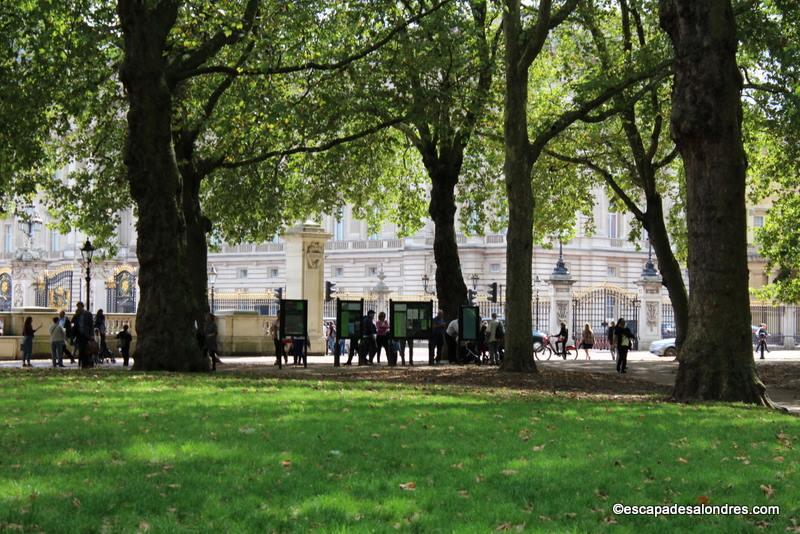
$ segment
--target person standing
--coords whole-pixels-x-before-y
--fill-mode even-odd
[[[488,337],[488,341],[490,364],[495,365],[499,363],[498,352],[498,341],[497,330],[500,324],[497,318],[497,313],[491,313],[492,318],[489,322],[487,327]]]
[[[616,348],[616,340],[614,336],[615,328],[615,322],[612,320],[609,325],[607,332],[607,337],[609,346],[609,350],[613,361],[615,360]]]
[[[270,333],[274,346],[276,359],[274,365],[281,366],[281,358],[283,358],[285,363],[288,365],[288,356],[284,349],[284,345],[280,337],[280,321],[278,317],[270,326]]]
[[[386,353],[387,361],[391,364],[390,349],[391,351],[389,336],[390,328],[390,324],[386,317],[386,313],[382,311],[378,315],[378,319],[376,325],[376,352],[377,362],[380,363],[381,349],[383,348]]]
[[[767,346],[767,341],[768,335],[767,324],[761,323],[757,331],[757,339],[756,352],[760,351],[760,359],[765,359],[764,352],[770,352]]]
[[[445,332],[446,333],[447,355],[450,363],[459,363],[458,346],[458,340],[459,332],[458,319],[453,319],[448,325]]]
[[[127,368],[129,364],[130,352],[130,348],[132,340],[132,336],[129,331],[129,325],[124,323],[122,331],[118,332],[116,336],[119,344],[120,351],[123,356],[123,366]]]
[[[326,334],[327,345],[326,346],[326,354],[333,354],[334,352],[336,340],[336,328],[333,322],[331,321],[327,323]]]
[[[22,347],[23,367],[32,367],[32,361],[31,363],[33,344],[34,334],[39,328],[34,329],[32,326],[32,317],[29,316],[25,319],[22,332],[23,338]]]
[[[445,338],[447,326],[447,322],[444,317],[444,310],[439,310],[436,317],[432,320],[431,342],[433,346],[435,357],[435,363],[441,362],[442,352],[445,342]]]
[[[359,347],[362,360],[366,360],[368,365],[372,365],[376,350],[377,328],[374,321],[375,314],[375,310],[369,310],[366,315],[362,318],[361,331],[361,342]]]
[[[108,348],[106,339],[107,331],[106,321],[103,310],[99,309],[95,318],[95,328],[99,333],[99,357],[102,362],[105,359],[110,359],[112,363],[116,363],[114,356]]]
[[[70,363],[74,364],[75,362],[73,354],[67,347],[67,340],[73,343],[73,338],[72,325],[64,310],[61,310],[58,317],[59,325],[64,329],[65,333],[65,339],[64,343],[62,347],[62,356],[65,355],[70,358]]]
[[[51,349],[51,355],[53,367],[64,367],[62,359],[62,351],[66,336],[65,332],[59,321],[59,317],[54,317],[52,320],[52,324],[49,329]]]
[[[218,334],[217,326],[215,320],[215,316],[209,312],[206,316],[206,321],[204,331],[206,343],[206,351],[212,362],[212,371],[216,371],[216,363],[223,363],[218,357],[217,332]]]
[[[76,304],[76,311],[72,319],[73,333],[75,337],[78,356],[78,362],[80,367],[85,368],[94,366],[93,358],[88,349],[89,340],[93,338],[93,318],[91,312],[85,309],[83,301]]]
[[[618,373],[626,373],[627,363],[627,355],[635,336],[626,325],[624,318],[619,318],[614,329],[614,335],[617,345],[617,363],[616,367]]]
[[[586,323],[581,336],[581,342],[579,348],[583,348],[585,352],[586,356],[586,360],[590,360],[589,350],[593,348],[594,342],[594,337],[593,332],[589,324]]]

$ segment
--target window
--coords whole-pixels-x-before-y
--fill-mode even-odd
[[[270,274],[268,275],[272,278],[277,278],[279,275],[279,269],[277,268],[270,268],[269,272]]]
[[[60,242],[60,233],[56,230],[51,230],[50,237],[50,251],[61,251]]]
[[[248,276],[248,270],[245,268],[238,268],[237,270],[236,277],[239,279],[246,279]]]
[[[377,266],[372,265],[374,266],[367,266],[366,271],[367,276],[376,276],[378,271]]]
[[[614,277],[618,276],[618,271],[616,266],[608,266],[607,269],[607,276]]]
[[[13,252],[13,229],[11,225],[5,225],[4,230],[4,252]]]
[[[343,267],[337,266],[338,267],[334,267],[334,277],[342,277],[343,275]]]
[[[500,273],[501,269],[501,265],[498,263],[492,263],[490,266],[490,272],[493,273]]]
[[[342,220],[338,220],[335,222],[334,235],[334,239],[340,241],[345,239],[344,232],[344,224]]]
[[[762,228],[764,225],[764,217],[762,216],[754,216],[753,225],[754,227],[758,228]]]
[[[614,239],[619,238],[619,213],[608,213],[608,237]]]

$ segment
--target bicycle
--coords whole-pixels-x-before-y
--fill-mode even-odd
[[[578,352],[575,344],[569,345],[565,347],[563,352],[557,350],[551,339],[558,336],[550,336],[544,336],[539,339],[534,339],[533,348],[534,357],[538,360],[550,360],[553,354],[560,356],[565,360],[570,356],[576,360],[578,356]]]

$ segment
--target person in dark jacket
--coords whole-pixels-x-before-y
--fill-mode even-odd
[[[633,343],[635,336],[626,325],[624,318],[619,318],[614,329],[614,338],[616,342],[617,354],[617,361],[616,368],[618,373],[626,373],[627,361],[627,354]]]
[[[32,367],[32,361],[31,363],[33,345],[34,333],[41,327],[34,329],[32,326],[32,317],[29,316],[25,319],[22,332],[23,338],[22,347],[23,367]]]
[[[93,357],[88,349],[89,340],[94,338],[93,318],[92,313],[85,309],[83,302],[78,302],[76,306],[76,312],[72,319],[73,329],[77,345],[79,364],[81,368],[94,367],[94,362]]]
[[[615,328],[615,322],[611,321],[607,331],[607,337],[609,345],[609,348],[612,359],[612,361],[616,359],[615,357],[616,353],[616,340],[614,336]]]
[[[431,333],[431,342],[433,346],[433,350],[435,357],[435,363],[441,362],[443,349],[445,345],[445,341],[446,331],[448,324],[444,316],[444,310],[439,310],[436,317],[433,317]]]
[[[129,324],[123,325],[123,330],[117,333],[116,338],[118,339],[119,345],[120,350],[123,356],[123,366],[127,367],[129,363],[130,352],[130,348],[132,340],[132,337],[129,331]]]
[[[218,357],[217,332],[218,334],[217,327],[215,320],[215,316],[211,313],[206,314],[206,322],[204,328],[205,342],[207,354],[211,359],[212,367],[212,371],[216,371],[216,363],[223,363]]]
[[[359,347],[362,361],[365,359],[368,365],[372,365],[377,349],[377,328],[374,321],[375,315],[375,310],[369,310],[366,315],[362,318],[361,331],[361,342]]]
[[[113,353],[108,349],[106,338],[107,330],[106,321],[103,310],[99,309],[95,317],[94,326],[99,333],[100,340],[99,343],[99,357],[101,361],[104,359],[110,359],[112,363],[115,363],[115,359]]]
[[[561,356],[566,357],[566,348],[568,340],[568,330],[565,322],[560,323],[561,327],[559,332],[557,335],[557,339],[555,343],[556,352]]]

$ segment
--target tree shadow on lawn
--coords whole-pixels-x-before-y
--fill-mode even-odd
[[[474,391],[452,396],[449,391],[381,384],[304,383],[251,377],[178,375],[105,376],[42,376],[0,389],[5,414],[0,444],[0,528],[17,525],[49,531],[216,530],[225,531],[390,530],[394,527],[419,531],[488,531],[525,525],[524,529],[594,531],[619,527],[651,531],[674,527],[712,530],[747,529],[763,518],[782,530],[800,516],[796,480],[800,457],[793,447],[800,437],[800,422],[767,410],[719,405],[687,406],[658,403],[624,404],[558,397],[524,398]],[[613,516],[611,504],[697,503],[703,495],[713,504],[781,504],[781,517],[717,517],[661,519]],[[769,499],[761,486],[770,487],[774,493]]]

